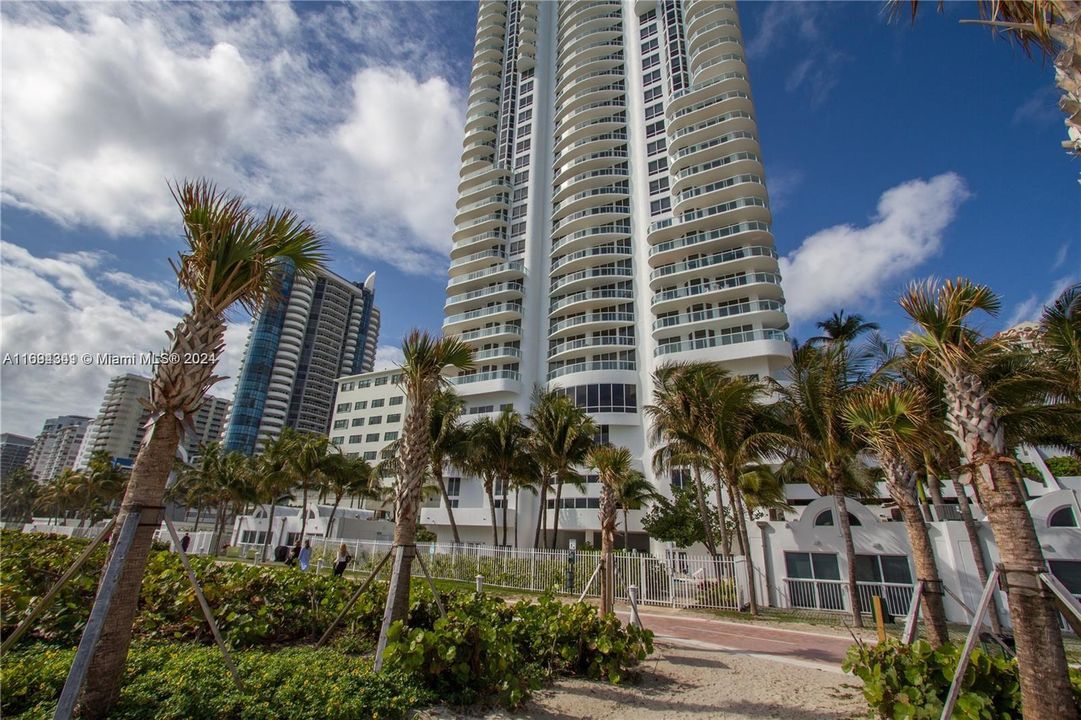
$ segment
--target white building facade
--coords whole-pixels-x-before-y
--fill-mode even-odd
[[[451,379],[467,404],[467,417],[511,407],[525,414],[535,387],[559,389],[592,415],[608,442],[629,447],[658,488],[669,490],[669,478],[652,475],[643,408],[650,400],[651,373],[669,361],[716,361],[735,373],[763,377],[779,373],[791,356],[762,162],[735,4],[715,0],[545,3],[526,0],[493,0],[480,3],[443,330],[476,348],[476,369]],[[559,510],[560,547],[597,528],[598,483],[589,483],[584,494],[569,488]],[[475,479],[464,479],[460,517],[485,514],[483,495]],[[538,510],[532,496],[521,496],[520,535],[530,544]]]
[[[82,416],[61,416],[45,420],[42,430],[36,438],[27,456],[25,465],[38,481],[47,481],[53,479],[66,469],[74,467],[78,452],[85,435],[90,418]]]

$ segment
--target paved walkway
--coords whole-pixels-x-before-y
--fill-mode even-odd
[[[657,640],[689,648],[712,649],[754,656],[794,665],[837,672],[849,646],[853,644],[852,638],[847,635],[782,628],[772,625],[744,623],[668,614],[651,613],[647,607],[640,615],[644,627],[653,631]],[[627,610],[618,610],[616,614],[625,620],[630,616]]]

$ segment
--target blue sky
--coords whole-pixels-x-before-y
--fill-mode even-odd
[[[286,4],[4,4],[2,241],[0,280],[3,352],[128,352],[159,349],[166,329],[182,309],[166,261],[177,251],[179,234],[164,179],[205,174],[259,202],[292,205],[325,231],[335,272],[359,281],[376,269],[385,362],[408,328],[440,325],[476,4],[475,3]],[[1030,59],[988,30],[957,22],[976,13],[973,4],[949,3],[945,15],[926,10],[916,25],[886,22],[879,3],[743,3],[740,8],[794,335],[813,335],[813,321],[841,307],[877,320],[890,335],[906,329],[894,299],[910,279],[963,274],[993,286],[1004,298],[1003,322],[1032,318],[1058,287],[1081,279],[1081,214],[1077,181],[1079,165],[1059,148],[1064,132],[1050,64]],[[33,435],[48,414],[94,413],[108,378],[127,367],[6,368],[0,373],[0,428]],[[245,317],[235,316],[227,336],[226,374],[235,374],[246,329]]]

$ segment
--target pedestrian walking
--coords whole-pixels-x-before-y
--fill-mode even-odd
[[[288,560],[286,562],[287,565],[291,566],[297,563],[301,553],[302,548],[299,539],[291,550]]]
[[[305,540],[303,548],[299,552],[299,566],[301,571],[307,571],[310,563],[311,552],[312,552],[310,540]]]
[[[347,566],[352,559],[351,554],[350,556],[346,543],[341,543],[334,567],[333,572],[334,576],[342,576]]]
[[[181,540],[180,544],[183,551],[187,553],[191,540],[189,533],[185,533]]]

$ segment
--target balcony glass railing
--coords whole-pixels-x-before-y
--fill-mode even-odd
[[[670,275],[702,268],[709,268],[746,258],[755,257],[762,257],[777,258],[777,253],[772,247],[762,246],[747,246],[681,262],[662,266],[652,271],[650,276],[651,280]]]
[[[473,357],[474,361],[502,357],[522,357],[522,352],[520,348],[507,346],[498,347],[475,351]]]
[[[573,203],[588,197],[603,195],[627,195],[629,192],[629,185],[625,182],[621,182],[611,185],[595,188],[577,193],[555,205],[552,212],[556,213]]]
[[[700,84],[688,87],[673,94],[670,101],[671,102],[688,95],[705,89],[729,80],[738,79],[747,80],[746,75],[737,71],[733,71],[718,76]]]
[[[595,277],[631,277],[633,273],[630,267],[612,266],[602,266],[600,267],[590,268],[566,275],[559,278],[553,279],[550,285],[550,291],[554,292],[560,288],[576,281]]]
[[[595,323],[634,323],[634,313],[618,312],[602,312],[600,313],[591,313],[567,319],[550,325],[549,330],[549,335],[565,329],[581,325]]]
[[[752,197],[750,198],[740,198],[736,200],[692,211],[682,214],[676,218],[670,218],[650,224],[649,232],[681,225],[708,217],[729,212],[746,207],[767,207],[765,200],[761,198]]]
[[[672,134],[673,140],[678,139],[695,132],[738,118],[749,119],[754,120],[751,114],[741,110],[728,112],[708,119],[699,123],[694,124],[681,129]]]
[[[706,310],[676,315],[657,319],[653,324],[654,330],[670,327],[747,314],[760,311],[775,311],[782,312],[785,306],[781,301],[767,300],[757,300],[716,307]]]
[[[652,247],[649,255],[653,256],[668,251],[694,246],[746,232],[769,232],[769,224],[758,221],[747,221],[717,229],[690,234],[674,240],[658,244]],[[663,269],[676,266],[672,265],[664,265],[653,271],[652,277],[657,277],[687,269],[694,266],[682,267],[670,270]],[[751,246],[762,249],[769,250],[769,252],[754,251],[749,254],[776,257],[776,253],[772,249],[761,246]],[[715,254],[687,262],[703,261],[707,264],[717,264],[713,261],[719,254]],[[738,253],[743,252],[744,248],[738,248],[727,252],[732,253]],[[746,256],[737,254],[728,259],[735,259]]]
[[[726,290],[751,284],[764,283],[780,285],[781,277],[778,273],[759,272],[755,273],[747,273],[727,278],[722,281],[714,281],[661,291],[654,294],[652,304]]]
[[[714,160],[689,167],[675,174],[675,180],[680,180],[737,162],[744,161],[760,162],[760,159],[756,153],[748,152],[738,152]]]
[[[553,299],[550,305],[550,313],[555,312],[562,308],[575,303],[588,300],[611,299],[622,299],[631,300],[635,297],[632,290],[628,288],[617,288],[615,289],[607,289],[584,291]]]
[[[629,177],[628,168],[616,166],[617,167],[602,168],[577,175],[559,185],[556,189],[557,193],[577,183],[596,177],[604,176],[623,177]]]
[[[456,376],[448,379],[450,383],[456,385],[470,384],[483,381],[504,379],[517,381],[521,381],[521,375],[518,371],[506,370],[498,370]]]
[[[506,257],[505,251],[496,249],[489,249],[460,258],[455,260],[450,263],[450,268],[453,269],[469,263],[487,258],[493,258],[502,259]]]
[[[687,41],[689,45],[693,44],[694,40],[699,37],[704,33],[719,27],[737,27],[738,23],[733,20],[725,18],[710,23],[698,28],[692,33],[689,35]]]
[[[748,173],[730,177],[701,186],[692,187],[678,194],[676,201],[678,203],[688,200],[703,194],[729,188],[739,184],[746,183],[763,184],[762,178],[757,175]]]
[[[510,271],[516,271],[520,272],[524,269],[524,265],[522,261],[514,261],[476,271],[463,275],[452,277],[448,282],[448,286],[453,286],[488,276]]]
[[[695,112],[732,99],[743,98],[749,99],[749,95],[745,92],[741,90],[728,92],[709,98],[677,111],[672,119],[678,119]]]
[[[680,352],[705,349],[761,340],[774,340],[788,342],[788,335],[783,331],[771,329],[761,329],[722,334],[710,337],[673,343],[660,344],[655,351],[655,356],[660,356]]]
[[[588,248],[560,257],[552,261],[551,267],[551,271],[554,272],[565,265],[574,261],[589,257],[618,255],[623,256],[629,256],[632,248],[628,245],[605,245]]]
[[[561,376],[573,373],[592,371],[613,370],[619,370],[636,371],[636,365],[635,361],[619,360],[611,361],[597,361],[582,363],[575,363],[550,370],[546,376],[549,381]]]
[[[743,62],[744,59],[742,53],[726,53],[701,64],[694,72],[692,76],[692,86],[696,86],[696,80],[704,71],[719,64],[731,61],[736,61]]]
[[[558,221],[554,224],[553,231],[557,231],[563,226],[571,223],[584,217],[601,214],[622,213],[629,213],[629,206],[626,202],[619,204],[608,204],[585,209],[566,216]]]
[[[610,92],[622,92],[626,89],[624,81],[620,81],[597,87],[592,87],[569,96],[560,98],[560,103],[556,106],[555,113],[557,116],[568,106],[577,100],[595,93]]]
[[[462,333],[458,337],[464,341],[470,341],[478,339],[500,335],[514,335],[521,336],[522,330],[520,326],[504,324]]]
[[[688,156],[698,152],[742,139],[756,140],[754,133],[743,131],[738,132],[728,133],[704,142],[698,143],[679,150],[670,156],[673,161],[680,160]]]
[[[590,236],[612,234],[623,234],[630,233],[630,223],[610,223],[577,231],[560,239],[552,245],[552,253],[571,242]]]
[[[585,338],[553,344],[549,349],[548,356],[552,357],[562,353],[584,348],[622,346],[623,347],[635,347],[635,337],[607,336],[601,336],[599,337]]]
[[[519,282],[505,282],[477,290],[459,294],[448,297],[445,304],[449,305],[484,297],[505,292],[522,292],[524,285]]]
[[[444,326],[499,314],[511,312],[520,314],[522,310],[522,304],[515,302],[503,303],[474,310],[447,316],[443,322]]]

